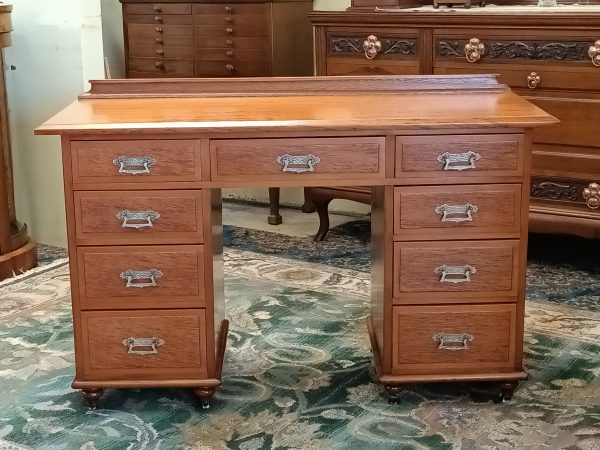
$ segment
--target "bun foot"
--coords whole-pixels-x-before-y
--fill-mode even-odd
[[[83,389],[81,392],[89,408],[93,410],[97,409],[99,399],[100,399],[103,394],[104,390],[100,388],[94,388],[92,389]]]
[[[215,392],[216,388],[214,387],[203,387],[201,388],[197,388],[193,390],[195,395],[199,399],[202,409],[210,409],[210,401]]]
[[[399,394],[404,390],[404,386],[394,385],[384,385],[385,389],[388,395],[388,403],[393,404],[398,404],[400,401]]]
[[[499,383],[500,392],[498,396],[498,402],[509,401],[511,400],[514,393],[520,382],[517,381],[508,381]]]

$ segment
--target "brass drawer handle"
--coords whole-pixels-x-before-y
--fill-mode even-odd
[[[465,52],[465,57],[469,63],[474,63],[478,61],[484,54],[486,50],[485,45],[477,38],[471,38],[464,48]]]
[[[152,268],[148,270],[132,270],[130,269],[120,273],[120,278],[126,281],[126,288],[137,288],[156,287],[157,285],[156,280],[164,275],[160,270]]]
[[[364,53],[366,58],[370,60],[374,59],[381,50],[382,48],[382,44],[375,35],[369,35],[363,43],[363,47]]]
[[[590,58],[593,65],[597,67],[600,67],[600,40],[596,40],[594,44],[590,46],[588,50],[588,54]]]
[[[456,334],[443,332],[433,336],[432,338],[434,342],[438,343],[438,350],[463,351],[468,349],[468,343],[473,341],[474,337],[468,333],[464,333]]]
[[[527,77],[527,84],[530,89],[534,89],[539,85],[541,81],[541,77],[535,72],[531,72]]]
[[[153,337],[151,338],[139,338],[131,337],[129,338],[125,338],[122,342],[123,345],[128,348],[128,354],[147,355],[154,354],[158,354],[158,348],[166,343],[163,339]],[[137,351],[136,347],[140,347],[143,348]]]
[[[155,158],[148,156],[137,156],[131,157],[122,155],[112,160],[114,165],[119,167],[118,172],[120,174],[127,174],[132,175],[143,174],[147,174],[151,173],[150,167],[158,162]]]
[[[590,183],[589,186],[582,191],[583,197],[586,202],[586,205],[591,209],[598,209],[600,206],[600,184],[596,183]]]
[[[441,222],[453,222],[458,223],[462,222],[473,221],[473,214],[478,211],[478,207],[476,205],[469,203],[459,205],[452,205],[444,204],[439,206],[435,208],[435,213],[442,215]]]
[[[316,156],[311,154],[307,155],[294,155],[284,154],[276,158],[277,162],[283,165],[282,172],[300,173],[311,172],[315,172],[314,165],[320,162],[320,158]]]
[[[141,211],[123,210],[116,214],[116,217],[120,220],[122,220],[122,228],[149,228],[153,227],[153,221],[157,220],[161,216],[158,212],[150,210]]]
[[[477,273],[477,269],[473,266],[469,265],[455,266],[444,265],[434,268],[434,273],[440,275],[439,283],[450,283],[454,284],[463,283],[467,283],[471,281],[470,275]]]
[[[437,157],[437,161],[444,164],[443,169],[445,171],[453,170],[458,171],[476,168],[475,161],[478,161],[481,157],[481,155],[477,153],[472,151],[461,153],[452,153],[446,152],[442,154]]]

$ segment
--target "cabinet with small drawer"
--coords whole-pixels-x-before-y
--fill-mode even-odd
[[[389,9],[399,3],[394,0],[353,0],[353,8],[344,12],[315,12],[310,15],[315,31],[315,71],[317,75],[377,75],[393,73],[410,73],[443,75],[498,74],[500,80],[533,103],[560,120],[556,125],[536,129],[533,136],[533,156],[531,171],[537,181],[530,188],[530,229],[535,232],[568,234],[600,239],[600,195],[596,186],[600,183],[599,170],[594,170],[600,146],[596,123],[600,113],[600,14],[594,4],[552,10],[545,8],[522,8],[518,5],[494,5],[490,8],[458,8],[433,10],[428,6]],[[471,165],[467,149],[445,150],[419,137],[410,137],[417,142],[398,142],[396,153],[396,174],[418,178],[440,170],[436,160],[442,151],[467,161],[456,165]],[[519,175],[524,168],[513,166],[516,154],[506,143],[487,152],[493,159],[487,159],[482,152],[472,150],[482,157],[473,161],[475,166],[492,170],[489,175]],[[391,33],[415,41],[414,56],[404,55],[392,63],[393,56],[384,53]],[[469,176],[476,176],[475,171],[470,168],[445,175],[458,181]],[[456,104],[457,116],[464,105]],[[376,12],[376,6],[388,10]],[[418,72],[399,72],[414,69]],[[404,64],[395,68],[392,64]]]
[[[123,5],[123,18],[125,37],[126,75],[131,78],[162,77],[192,77],[289,76],[310,75],[312,71],[312,56],[310,23],[305,15],[312,10],[312,0],[261,1],[249,2],[241,0],[207,2],[194,0],[183,1],[177,0],[164,3],[146,3],[135,0],[120,0]]]

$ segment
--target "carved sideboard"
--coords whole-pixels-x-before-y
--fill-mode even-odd
[[[527,378],[522,366],[529,169],[532,128],[554,124],[556,120],[488,76],[428,77],[322,77],[261,79],[111,80],[93,82],[91,91],[35,131],[39,134],[62,134],[62,143],[76,359],[74,387],[80,389],[93,407],[105,388],[146,387],[191,387],[205,405],[220,384],[228,324],[224,317],[221,224],[221,188],[253,186],[373,186],[372,223],[373,260],[371,314],[368,325],[378,377],[395,400],[405,383],[420,382],[486,380],[500,383],[502,398],[509,399],[519,380]]]
[[[353,12],[314,12],[311,16],[315,31],[316,75],[446,74],[495,73],[516,92],[560,119],[560,125],[536,130],[534,138],[531,189],[530,230],[535,232],[564,233],[600,239],[600,134],[597,126],[600,116],[600,6],[581,6],[546,8],[531,6],[493,6],[434,10],[431,6],[412,9],[385,9],[397,4],[396,0],[361,0]],[[373,4],[381,4],[380,10],[374,12]]]

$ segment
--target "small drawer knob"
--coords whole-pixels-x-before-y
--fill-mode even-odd
[[[541,81],[541,77],[535,72],[531,72],[527,77],[527,84],[530,89],[534,89],[539,85]]]
[[[164,55],[164,50],[162,49],[156,49],[156,54],[160,55]]]
[[[233,12],[233,8],[230,6],[225,6],[225,11],[226,13],[230,13]]]
[[[593,65],[597,67],[600,67],[600,40],[596,40],[594,44],[590,46],[588,50],[588,54],[590,58]]]
[[[233,32],[233,28],[229,27],[227,27],[226,26],[225,31],[228,34],[232,34]]]
[[[469,63],[474,63],[478,61],[484,54],[486,50],[485,45],[477,38],[471,38],[464,48],[465,52],[465,57]]]
[[[228,17],[225,18],[225,22],[230,23],[234,22],[233,21],[233,18],[228,16]]]
[[[162,12],[162,9],[160,5],[154,5],[153,8],[154,11],[157,12]]]
[[[227,39],[226,41],[226,45],[229,46],[233,46],[233,40],[231,39]]]
[[[162,33],[163,32],[163,28],[161,27],[157,27],[159,26],[155,27],[155,31],[159,33]]]
[[[156,21],[154,22],[162,23],[163,19],[162,16],[155,16],[154,20]]]
[[[234,66],[231,64],[227,64],[226,67],[227,70],[231,72],[235,71],[234,70]]]
[[[234,51],[233,50],[230,50],[226,51],[226,56],[231,57],[235,56],[234,55]]]
[[[165,68],[165,67],[164,63],[160,61],[156,61],[155,63],[155,67],[161,70],[164,70]]]
[[[162,38],[159,37],[155,39],[155,42],[158,44],[163,44],[164,42]]]

